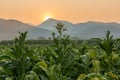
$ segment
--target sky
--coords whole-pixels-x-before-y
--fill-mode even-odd
[[[7,19],[15,19],[19,20],[23,22],[32,24],[37,25],[44,21],[48,18],[52,18],[60,20],[71,21],[69,22],[75,23],[91,21],[104,22],[119,22],[120,24],[120,0],[0,0],[0,18]]]

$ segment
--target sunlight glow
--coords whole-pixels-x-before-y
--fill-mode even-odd
[[[48,16],[48,15],[44,17],[44,20],[46,20],[50,18],[52,18],[52,16]]]

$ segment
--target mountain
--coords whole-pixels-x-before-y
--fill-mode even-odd
[[[34,26],[21,22],[20,21],[11,19],[7,20],[4,19],[0,19],[0,40],[10,40],[15,38],[18,34],[18,32],[21,32],[28,31],[28,30],[33,28]]]
[[[72,23],[65,21],[57,20],[53,19],[49,19],[47,20],[39,25],[38,24],[38,28],[42,28],[53,32],[56,32],[56,30],[54,26],[59,22],[62,22],[67,28],[66,34],[70,35],[70,36],[73,40],[74,38],[77,39],[83,39],[96,38],[100,38],[105,37],[105,32],[108,30],[110,30],[112,35],[117,38],[120,37],[120,24],[118,23],[113,22],[109,23],[100,22],[90,21],[83,23],[72,24]]]
[[[28,31],[28,34],[27,39],[47,39],[52,36],[51,34],[52,32],[53,31],[49,31],[49,30],[36,27]]]
[[[60,22],[64,24],[65,24],[66,28],[73,26],[73,24],[69,22],[65,21],[57,20],[51,18],[47,20],[42,23],[36,27],[28,31],[28,35],[27,39],[47,39],[51,37],[53,35],[50,33],[54,32],[57,33],[57,31],[55,27],[58,22]]]
[[[52,31],[56,31],[55,27],[57,23],[61,22],[61,23],[65,24],[66,29],[67,28],[71,28],[69,27],[73,26],[73,24],[69,22],[60,20],[56,20],[56,19],[49,18],[49,19],[45,21],[39,25],[37,26],[40,28],[46,29]]]
[[[27,31],[28,31],[28,34],[27,39],[47,39],[53,35],[50,33],[55,32],[57,34],[58,34],[56,28],[55,29],[56,24],[60,22],[64,24],[65,24],[66,30],[67,28],[66,34],[71,35],[69,36],[73,39],[83,39],[96,38],[100,38],[105,37],[105,32],[108,30],[110,30],[112,35],[114,35],[115,38],[120,38],[120,24],[118,23],[113,22],[109,23],[100,22],[90,21],[84,23],[80,23],[74,24],[70,22],[66,21],[59,20],[53,19],[51,19],[51,18],[43,22],[37,26],[33,26],[16,20],[11,20],[13,19],[8,20],[0,19],[0,40],[9,40],[14,39],[17,35],[18,37],[18,31],[22,32]]]
[[[100,38],[105,37],[105,33],[107,30],[111,31],[111,34],[115,36],[114,37],[118,38],[119,36],[120,38],[120,24],[116,23],[111,22],[113,23],[108,23],[98,22],[88,21],[90,22],[83,23],[79,23],[74,25],[74,27],[68,29],[67,34],[68,34],[72,37],[78,37],[76,38],[81,39],[96,38]]]

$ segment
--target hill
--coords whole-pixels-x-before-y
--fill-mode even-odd
[[[65,24],[66,29],[67,28],[71,28],[69,27],[74,26],[71,22],[59,20],[53,19],[51,18],[47,20],[38,25],[39,29],[40,28],[46,29],[52,31],[56,31],[55,27],[57,23],[61,22],[61,23]]]
[[[16,38],[14,37],[18,35],[18,32],[22,32],[27,31],[33,28],[34,26],[21,22],[17,20],[9,19],[11,20],[0,19],[0,40],[10,40]]]
[[[108,30],[110,30],[112,35],[117,38],[120,37],[120,24],[118,23],[113,22],[109,23],[111,22],[107,23],[101,22],[90,21],[83,23],[81,23],[73,24],[67,21],[64,21],[52,19],[49,19],[39,25],[38,28],[42,28],[53,32],[56,32],[56,30],[54,26],[59,22],[63,22],[61,23],[65,24],[65,26],[67,29],[66,34],[70,35],[72,39],[76,38],[77,39],[83,39],[96,38],[100,38],[105,36],[105,32]]]
[[[112,22],[107,23],[101,22],[89,21],[84,23],[80,23],[74,24],[70,22],[61,20],[51,19],[51,18],[43,22],[37,26],[33,26],[16,20],[11,20],[13,19],[8,20],[0,19],[0,40],[9,40],[13,39],[18,35],[18,31],[22,32],[27,31],[28,31],[28,35],[27,39],[49,39],[47,38],[51,37],[51,33],[54,32],[57,34],[57,31],[55,27],[57,23],[61,22],[61,23],[65,24],[65,26],[67,29],[66,34],[71,35],[69,36],[73,39],[82,39],[97,38],[101,38],[105,36],[105,32],[108,30],[110,30],[112,35],[114,35],[115,38],[120,38],[120,24],[118,23]]]
[[[49,39],[47,38],[51,37],[51,35],[52,31],[51,31],[44,29],[36,27],[28,31],[28,34],[27,39]]]
[[[101,38],[105,36],[105,32],[108,30],[112,32],[110,33],[115,36],[114,37],[118,38],[119,36],[120,38],[120,24],[116,23],[111,22],[113,23],[109,23],[97,22],[90,21],[85,23],[80,23],[76,24],[72,27],[68,29],[67,34],[71,35],[71,37],[77,37],[78,39],[82,39],[97,38]]]

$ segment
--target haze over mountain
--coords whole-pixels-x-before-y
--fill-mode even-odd
[[[98,22],[88,21],[90,22],[83,23],[79,23],[74,25],[74,27],[68,29],[67,33],[71,35],[71,37],[77,37],[79,39],[83,39],[94,38],[98,38],[105,37],[105,33],[107,30],[111,31],[111,35],[114,35],[114,37],[119,38],[120,36],[120,24],[112,22],[113,23],[108,23]]]
[[[48,30],[52,32],[56,32],[56,31],[55,27],[58,22],[62,22],[67,28],[66,34],[70,35],[70,37],[74,39],[74,38],[77,39],[81,39],[96,38],[100,38],[105,36],[105,32],[108,30],[110,30],[112,35],[114,35],[114,37],[118,37],[116,38],[120,37],[120,24],[114,22],[108,23],[100,22],[90,21],[83,23],[81,23],[73,24],[67,21],[64,21],[52,19],[49,19],[47,20],[39,25],[38,24],[38,28],[42,29],[41,28]],[[47,34],[43,34],[42,36],[47,36]],[[36,32],[35,30],[34,32]]]
[[[0,40],[9,40],[13,39],[18,35],[18,31],[22,32],[27,31],[28,31],[28,34],[27,39],[47,39],[53,35],[50,33],[54,32],[57,33],[57,31],[55,27],[58,22],[60,22],[64,24],[67,29],[66,34],[71,35],[69,36],[73,39],[83,39],[96,38],[100,38],[105,36],[105,31],[110,30],[112,35],[114,35],[114,37],[120,38],[120,24],[118,23],[113,22],[109,23],[98,22],[90,21],[89,22],[73,24],[73,23],[66,21],[59,20],[53,19],[51,19],[51,18],[47,20],[37,26],[33,26],[16,20],[8,20],[0,19]]]
[[[71,28],[70,27],[74,26],[71,22],[60,20],[58,20],[50,18],[37,26],[40,28],[46,29],[52,31],[56,31],[56,27],[55,29],[56,24],[60,22],[64,24],[65,24],[66,29],[67,28]]]
[[[27,24],[17,20],[9,19],[11,20],[0,19],[0,40],[7,40],[14,39],[18,34],[18,32],[21,32],[28,31],[28,30],[33,28],[34,26]]]
[[[28,31],[28,34],[27,39],[47,39],[52,36],[51,35],[52,31],[49,30],[36,27]]]
[[[57,32],[57,31],[55,27],[58,22],[60,22],[64,24],[65,24],[65,26],[67,29],[73,26],[75,26],[71,23],[66,21],[58,20],[50,18],[50,19],[47,20],[40,24],[35,28],[30,30],[28,33],[28,38],[26,39],[47,39],[51,37],[52,36],[52,32],[58,33]]]

